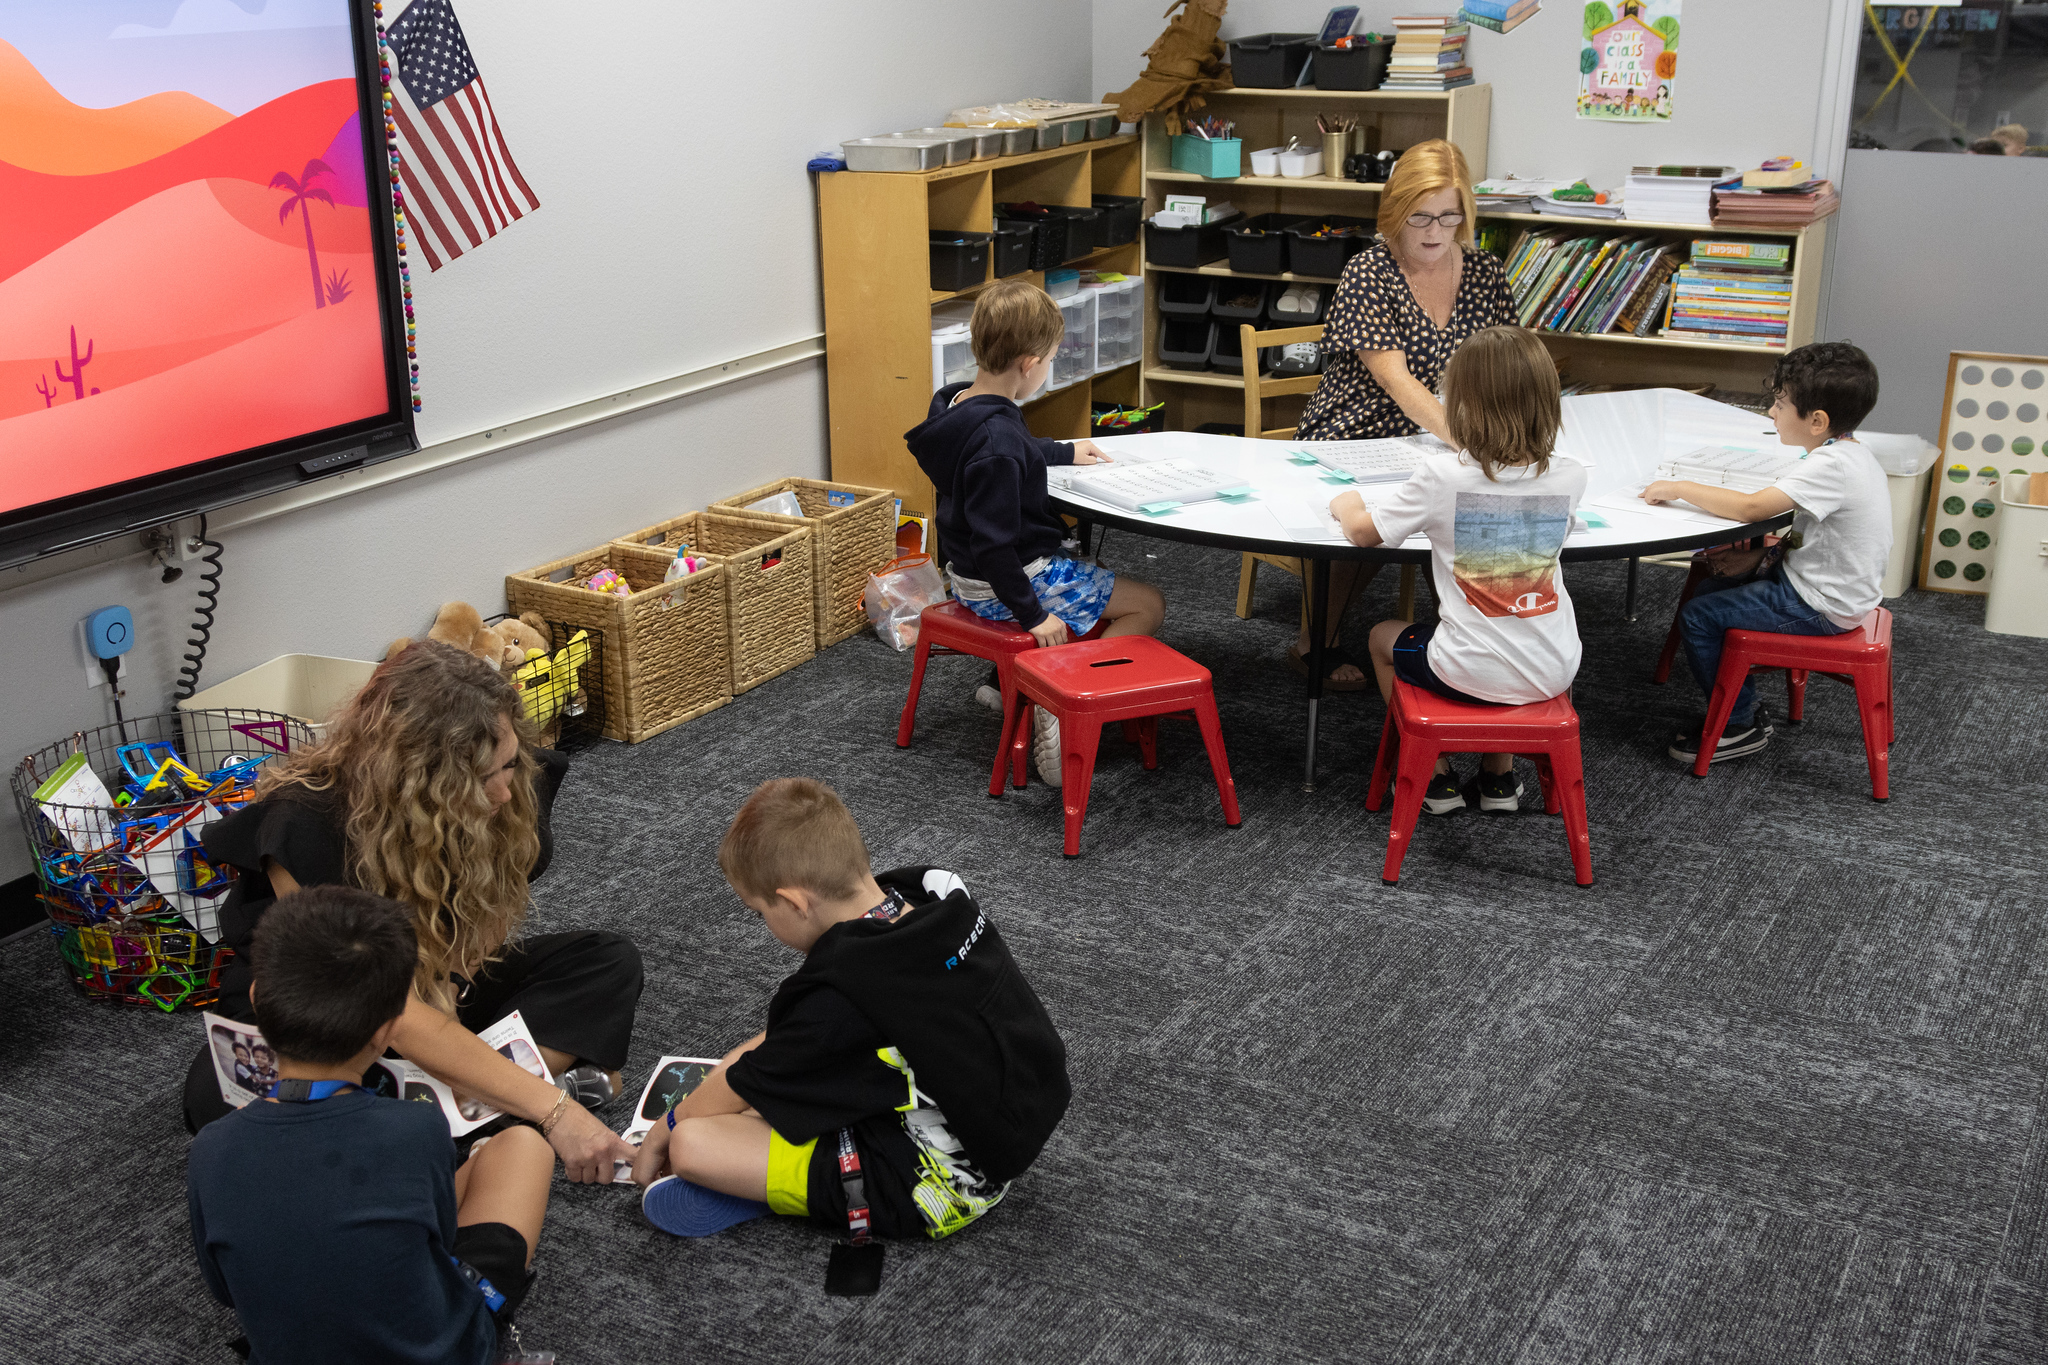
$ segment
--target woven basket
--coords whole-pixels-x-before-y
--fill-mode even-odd
[[[732,693],[739,695],[813,658],[816,652],[814,601],[815,542],[809,527],[778,526],[759,519],[695,512],[632,533],[613,544],[663,553],[665,566],[683,544],[723,567],[724,587],[728,597],[729,647]],[[766,566],[761,561],[772,556],[780,561]]]
[[[786,478],[711,504],[711,512],[810,527],[816,534],[816,616],[819,648],[848,639],[868,625],[862,601],[868,573],[897,557],[895,493],[884,489],[799,478]],[[805,514],[800,518],[744,510],[746,505],[786,490],[795,493]],[[854,494],[855,502],[849,507],[831,507],[826,496],[833,492]]]
[[[535,611],[548,621],[603,631],[604,735],[636,744],[726,704],[732,697],[724,565],[712,565],[683,583],[667,584],[662,579],[673,556],[656,550],[613,544],[506,577],[506,596],[512,612]],[[633,590],[630,597],[598,592],[576,585],[607,567],[619,573]]]

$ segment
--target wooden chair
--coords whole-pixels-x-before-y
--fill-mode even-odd
[[[1324,331],[1323,324],[1258,332],[1249,323],[1240,326],[1242,375],[1245,398],[1245,434],[1251,438],[1283,440],[1293,437],[1297,427],[1268,428],[1264,427],[1264,399],[1277,396],[1313,393],[1320,383],[1321,374],[1281,379],[1261,378],[1259,363],[1260,348],[1321,341]],[[1258,565],[1263,562],[1307,581],[1304,563],[1300,558],[1248,552],[1242,555],[1236,614],[1241,619],[1249,616]],[[1397,607],[1402,618],[1413,622],[1416,575],[1413,565],[1402,565]],[[1308,617],[1307,594],[1304,590],[1301,611],[1305,630]]]

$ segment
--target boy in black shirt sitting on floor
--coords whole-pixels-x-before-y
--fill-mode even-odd
[[[269,1096],[204,1127],[193,1141],[188,1163],[188,1198],[193,1239],[203,1277],[216,1298],[235,1310],[248,1339],[250,1361],[312,1365],[375,1361],[486,1365],[500,1359],[497,1324],[508,1320],[528,1287],[530,1258],[541,1229],[553,1167],[553,1150],[537,1130],[519,1125],[490,1138],[457,1170],[453,1140],[438,1105],[377,1098],[356,1084],[389,1043],[408,998],[420,954],[409,912],[392,901],[350,888],[323,885],[283,896],[265,915],[254,933],[252,1002],[258,1023],[277,1057],[279,1080]]]
[[[831,789],[807,778],[765,782],[744,804],[720,846],[719,864],[736,892],[783,944],[807,953],[803,966],[784,981],[770,1004],[767,1029],[735,1050],[647,1136],[633,1167],[649,1221],[679,1235],[702,1236],[768,1211],[801,1217],[850,1237],[943,1237],[966,1226],[994,1206],[1038,1154],[1071,1098],[1063,1043],[995,928],[951,872],[917,867],[873,875],[859,827]]]

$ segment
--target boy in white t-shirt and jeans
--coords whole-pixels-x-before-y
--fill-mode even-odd
[[[1438,453],[1370,507],[1355,490],[1336,497],[1329,508],[1354,545],[1397,545],[1418,531],[1428,533],[1440,609],[1437,622],[1383,621],[1370,634],[1370,651],[1383,698],[1390,702],[1395,680],[1471,703],[1519,705],[1547,700],[1568,691],[1582,656],[1573,607],[1558,560],[1588,482],[1585,465],[1552,451],[1561,423],[1558,375],[1543,342],[1523,327],[1499,326],[1478,331],[1455,351],[1442,377],[1442,396],[1449,430],[1461,450]],[[1474,803],[1484,812],[1513,812],[1523,791],[1508,753],[1484,754],[1472,802],[1447,760],[1440,758],[1424,799],[1424,811],[1445,816]]]
[[[1792,471],[1756,494],[1688,481],[1659,480],[1646,486],[1641,497],[1654,503],[1682,500],[1714,515],[1749,524],[1793,511],[1793,525],[1774,563],[1771,550],[1729,551],[1715,556],[1717,575],[1703,581],[1678,615],[1688,663],[1703,692],[1711,696],[1729,628],[1798,635],[1834,635],[1855,627],[1881,600],[1881,585],[1893,540],[1888,482],[1881,466],[1852,433],[1876,403],[1879,376],[1865,353],[1848,342],[1822,342],[1792,350],[1777,362],[1770,377],[1771,417],[1782,443],[1805,451]],[[1758,706],[1753,677],[1743,683],[1710,763],[1746,755],[1766,747],[1774,731]],[[1667,752],[1688,766],[1696,761],[1703,721],[1675,735]]]

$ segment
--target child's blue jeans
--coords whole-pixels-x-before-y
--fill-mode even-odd
[[[1826,636],[1845,631],[1805,601],[1782,576],[1782,565],[1774,565],[1753,580],[1708,578],[1699,584],[1694,597],[1680,610],[1680,626],[1688,663],[1703,692],[1710,700],[1720,664],[1726,630],[1744,629],[1784,634]],[[1753,675],[1744,681],[1727,721],[1730,732],[1748,728],[1754,721],[1756,689]]]

